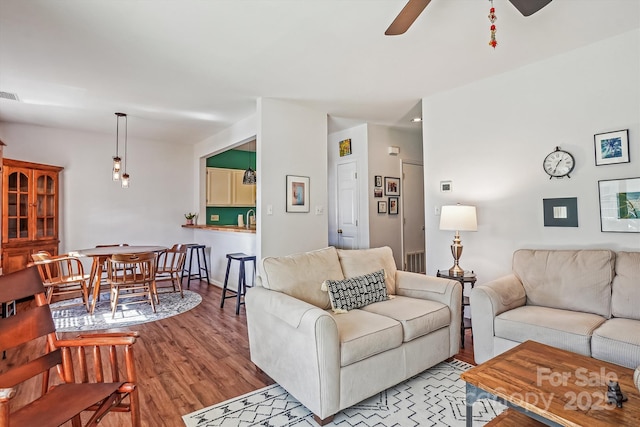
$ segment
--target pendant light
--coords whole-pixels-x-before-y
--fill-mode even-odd
[[[248,185],[255,185],[256,183],[256,172],[250,167],[244,172],[243,179],[243,184]]]
[[[116,136],[116,151],[115,156],[113,156],[112,176],[112,180],[116,181],[120,180],[121,164],[122,159],[119,156],[119,145],[120,135],[119,126],[121,117],[126,117],[126,114],[116,112],[115,114],[117,118]]]
[[[129,188],[130,180],[130,176],[127,172],[127,153],[128,131],[128,118],[126,114],[123,114],[125,123],[124,149],[124,161],[123,166],[124,172],[122,175],[122,182],[121,184],[122,188]]]

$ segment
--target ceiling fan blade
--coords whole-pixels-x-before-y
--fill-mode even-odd
[[[551,2],[553,0],[509,0],[518,11],[524,16],[529,16],[535,13]]]
[[[399,35],[405,33],[430,2],[432,0],[409,0],[405,6],[391,24],[385,32],[385,35]]]

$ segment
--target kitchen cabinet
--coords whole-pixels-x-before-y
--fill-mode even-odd
[[[58,235],[59,212],[58,205],[58,184],[59,172],[64,168],[60,167],[8,159],[3,159],[3,173],[2,246],[2,269],[5,274],[25,268],[31,261],[31,254],[43,250],[47,251],[54,255],[58,253],[59,240]]]
[[[244,174],[244,170],[237,169],[215,168],[207,168],[207,206],[238,207],[255,207],[256,203],[256,185],[244,185],[242,182]]]

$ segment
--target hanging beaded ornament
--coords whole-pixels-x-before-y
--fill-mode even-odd
[[[493,0],[490,0],[491,3],[490,12],[488,16],[490,23],[491,21],[490,32],[491,38],[488,45],[493,46],[494,50],[498,43],[497,42],[495,37],[496,29],[495,22],[497,18],[495,14],[495,9],[493,6]]]

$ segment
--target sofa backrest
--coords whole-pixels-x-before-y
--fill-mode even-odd
[[[261,277],[261,285],[266,288],[284,293],[323,309],[331,308],[328,293],[321,290],[322,284],[325,280],[341,280],[345,278],[342,272],[336,248],[329,247],[323,249],[280,257],[264,257],[259,264],[259,273]]]
[[[339,249],[337,250],[344,277],[349,278],[369,274],[384,269],[385,275],[385,282],[388,294],[395,295],[395,278],[397,269],[391,248],[387,246],[378,248],[349,250]]]
[[[611,300],[612,282],[615,270],[615,252],[608,250],[539,250],[523,249],[515,252],[513,256],[513,271],[522,283],[525,289],[527,297],[527,305],[533,305],[599,314],[607,318],[611,317]]]
[[[616,265],[615,267],[616,275],[613,280],[612,291],[612,316],[640,320],[640,252],[616,252]]]

